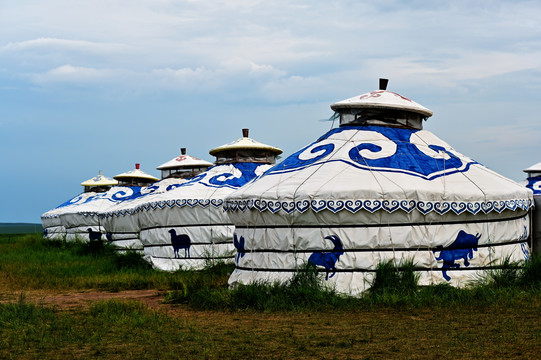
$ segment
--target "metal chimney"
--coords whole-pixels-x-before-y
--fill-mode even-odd
[[[181,155],[186,155],[186,148],[180,148],[181,152]]]
[[[244,128],[243,130],[242,128],[243,137],[248,137],[249,133],[249,129],[248,128]]]
[[[388,79],[380,78],[379,81],[379,89],[381,90],[385,90],[387,89],[388,81],[389,81]]]

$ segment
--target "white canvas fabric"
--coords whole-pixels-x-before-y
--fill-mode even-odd
[[[115,203],[100,213],[101,223],[105,231],[108,242],[119,249],[143,250],[143,246],[139,237],[140,228],[139,221],[139,212],[142,208],[142,205],[154,198],[159,194],[170,191],[186,181],[185,179],[173,178],[168,178],[160,181],[146,187],[142,187],[138,196],[122,202]]]
[[[60,215],[66,212],[74,211],[73,209],[80,205],[85,203],[89,199],[99,194],[95,192],[85,192],[74,197],[55,208],[46,212],[41,216],[42,226],[44,230],[44,238],[54,240],[65,240],[66,236],[66,229],[62,222]]]
[[[66,241],[72,241],[78,239],[82,241],[97,240],[99,239],[104,240],[102,236],[105,232],[100,219],[99,214],[105,211],[114,204],[135,198],[140,195],[140,187],[124,187],[116,186],[106,192],[96,193],[78,202],[77,206],[73,206],[59,214],[62,225],[66,228]]]
[[[507,258],[513,261],[524,260],[529,252],[527,241],[530,229],[528,211],[533,203],[532,193],[520,185],[488,169],[477,162],[457,152],[446,143],[428,131],[394,127],[353,125],[336,128],[267,171],[255,181],[228,195],[225,207],[235,227],[236,269],[229,279],[231,285],[267,280],[286,281],[306,262],[316,265],[328,285],[342,292],[355,295],[363,292],[370,286],[377,264],[391,260],[397,266],[405,260],[412,260],[420,275],[420,284],[444,282],[460,286]]]
[[[254,163],[236,163],[231,164],[215,166],[182,184],[174,189],[147,197],[144,203],[138,206],[137,210],[140,229],[140,239],[144,247],[144,252],[146,259],[159,269],[170,271],[181,269],[200,269],[210,262],[215,261],[233,261],[234,256],[233,235],[234,230],[227,214],[223,209],[223,203],[226,196],[270,168],[270,165],[265,165]]]

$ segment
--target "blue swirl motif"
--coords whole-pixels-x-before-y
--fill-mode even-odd
[[[541,176],[537,176],[535,177],[531,177],[527,179],[528,181],[528,185],[527,183],[526,187],[532,190],[536,196],[541,195]]]
[[[444,147],[436,145],[428,145],[429,149],[440,154],[446,154],[447,160],[441,157],[437,158],[431,156],[421,151],[417,145],[411,142],[411,137],[417,130],[393,128],[379,128],[375,130],[386,138],[385,142],[392,142],[396,147],[396,151],[390,155],[384,155],[377,157],[378,153],[383,151],[382,146],[368,142],[362,143],[352,148],[348,154],[351,160],[359,164],[361,168],[370,170],[396,172],[419,176],[428,180],[431,180],[442,176],[461,171],[467,171],[468,165],[463,169],[464,164],[457,156]],[[363,151],[369,151],[370,157],[361,155]]]
[[[72,205],[80,204],[83,198],[83,194],[80,194],[56,207],[56,209],[61,208]]]
[[[319,141],[309,145],[295,153],[290,156],[280,163],[274,166],[265,172],[265,175],[271,173],[302,168],[313,164],[322,159],[326,157],[334,151],[335,145],[331,143],[316,145]],[[305,157],[311,156],[306,159],[300,159],[302,154],[304,158]]]
[[[236,177],[233,173],[229,172],[225,172],[221,174],[216,175],[209,179],[207,186],[220,187],[224,186],[232,188],[238,188],[244,185],[257,177],[256,170],[262,164],[256,163],[235,163],[231,165],[233,165],[235,169],[239,170],[241,173],[240,177]]]
[[[418,144],[411,141],[412,136],[420,130],[393,128],[377,126],[346,126],[331,130],[315,142],[307,146],[290,156],[280,163],[267,170],[263,176],[279,173],[295,171],[323,161],[341,161],[360,169],[372,171],[379,171],[401,173],[419,177],[429,180],[459,172],[466,172],[474,161],[465,163],[450,150],[440,145],[427,145],[425,151],[421,151]],[[354,136],[353,141],[348,143],[354,145],[346,155],[329,158],[331,154],[335,154],[341,149],[336,149],[332,136],[342,132],[351,130],[360,132],[359,137]],[[359,144],[358,140],[363,137],[369,138]],[[431,152],[435,155],[427,154]]]
[[[141,196],[141,187],[133,186],[135,187],[130,187],[127,189],[120,190],[114,193],[109,200],[113,202],[124,201],[133,199],[137,198]]]

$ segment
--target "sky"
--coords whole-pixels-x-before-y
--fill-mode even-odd
[[[331,103],[378,89],[378,78],[390,78],[388,89],[414,100],[435,113],[423,126],[460,152],[516,182],[526,178],[522,170],[541,161],[541,1],[439,1],[393,0],[379,1],[279,0],[269,1],[227,0],[46,0],[0,0],[0,222],[40,222],[40,215],[83,191],[80,183],[96,175],[100,169],[108,177],[134,169],[139,162],[142,170],[159,178],[156,167],[177,156],[183,146],[189,154],[213,162],[208,150],[242,137],[241,128],[249,128],[252,139],[283,149],[286,157],[330,130]]]

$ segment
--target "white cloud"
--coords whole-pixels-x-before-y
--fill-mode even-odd
[[[35,82],[40,84],[51,83],[70,83],[74,84],[97,83],[112,80],[110,79],[118,75],[115,71],[108,69],[99,69],[73,66],[68,64],[69,65],[63,65],[41,74],[32,74],[26,75]]]
[[[84,53],[105,54],[118,53],[133,52],[134,47],[123,44],[115,43],[105,43],[80,40],[74,40],[54,38],[40,38],[36,39],[18,42],[10,42],[6,45],[0,48],[0,53],[12,52],[43,51],[76,51]]]

